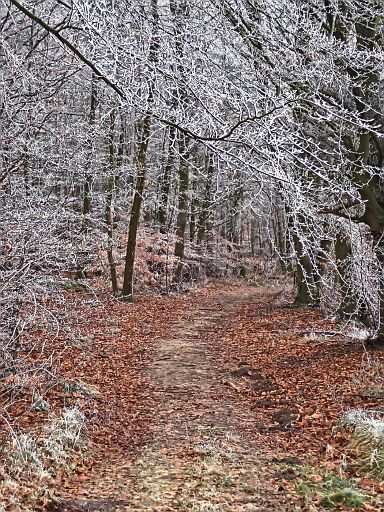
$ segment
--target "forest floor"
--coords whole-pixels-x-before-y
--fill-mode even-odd
[[[83,383],[87,382],[92,393],[67,396],[66,403],[77,403],[87,411],[89,448],[87,459],[75,466],[71,475],[63,477],[47,510],[59,512],[168,511],[215,512],[321,510],[331,474],[348,479],[348,467],[341,476],[340,464],[348,435],[337,428],[342,414],[351,409],[377,407],[384,403],[381,397],[363,392],[371,385],[373,361],[384,361],[383,350],[368,356],[362,342],[339,332],[339,326],[313,309],[287,309],[290,300],[289,289],[278,283],[260,287],[234,281],[212,283],[181,296],[165,297],[140,297],[133,305],[111,301],[104,313],[92,307],[85,315],[94,316],[88,334],[92,342],[88,350],[75,349],[66,357],[63,366],[68,378],[80,375]],[[379,482],[358,478],[362,493],[368,497],[362,510],[384,510],[377,500],[384,489]]]

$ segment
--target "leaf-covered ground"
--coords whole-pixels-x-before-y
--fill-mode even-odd
[[[60,488],[53,484],[54,498],[47,507],[53,511],[267,511],[322,510],[316,495],[310,504],[295,491],[296,482],[314,471],[305,468],[321,464],[333,471],[337,469],[345,443],[345,434],[335,428],[344,412],[353,408],[377,408],[383,404],[382,396],[371,392],[373,365],[361,342],[338,332],[339,326],[323,318],[318,311],[286,308],[290,298],[280,285],[259,288],[233,282],[211,284],[183,296],[171,297],[141,297],[132,305],[104,299],[97,305],[82,306],[88,327],[86,340],[63,353],[63,380],[75,385],[53,395],[58,404],[79,404],[87,413],[90,449],[87,460],[75,466],[72,473],[61,478]],[[368,480],[370,503],[375,503],[381,486]],[[374,353],[375,362],[384,358],[381,350]],[[325,478],[317,473],[315,480],[320,481]]]

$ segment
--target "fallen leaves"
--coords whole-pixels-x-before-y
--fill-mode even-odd
[[[359,370],[364,352],[361,342],[349,339],[337,332],[334,322],[324,319],[319,311],[285,309],[283,305],[274,304],[273,296],[266,294],[247,304],[239,311],[229,324],[219,325],[209,339],[220,355],[221,364],[236,378],[231,387],[237,392],[238,398],[252,404],[257,410],[258,415],[262,414],[266,426],[275,424],[273,420],[284,414],[285,409],[298,411],[286,422],[281,421],[282,430],[267,435],[265,442],[296,454],[312,454],[322,458],[333,432],[344,410],[350,408],[377,405],[377,401],[365,399],[358,394],[352,379]],[[250,380],[255,367],[263,377],[259,377],[254,386],[243,386],[242,382]],[[309,331],[317,335],[309,337],[305,334]],[[321,336],[321,343],[317,343],[317,336]],[[333,333],[325,338],[322,333]]]
[[[106,296],[100,297],[98,304],[81,302],[77,291],[73,306],[77,316],[86,319],[85,327],[87,342],[68,345],[64,335],[58,342],[58,352],[62,347],[60,378],[57,385],[47,396],[51,407],[78,406],[86,413],[90,446],[90,458],[72,466],[72,478],[66,474],[61,475],[61,494],[65,497],[87,495],[86,489],[91,489],[94,496],[113,496],[117,491],[116,474],[124,482],[126,472],[141,449],[155,439],[174,435],[166,421],[170,416],[181,417],[187,409],[191,421],[199,421],[206,414],[203,401],[212,400],[222,404],[224,417],[226,404],[234,398],[240,426],[264,449],[267,455],[274,453],[301,459],[311,455],[331,472],[338,466],[335,462],[346,442],[345,434],[334,429],[341,415],[348,408],[378,406],[380,399],[362,396],[354,380],[359,371],[364,352],[360,343],[335,334],[338,327],[315,310],[289,310],[274,302],[274,295],[269,292],[255,294],[255,290],[244,286],[237,291],[243,299],[229,308],[224,318],[220,316],[222,293],[229,284],[214,284],[187,296],[169,297],[141,297],[133,304],[123,304]],[[188,336],[194,336],[193,327],[198,303],[200,312],[206,308],[208,321],[199,327],[205,346],[204,356],[217,386],[199,395],[191,404],[188,389],[197,383],[185,372],[185,387],[155,389],[146,370],[153,360],[158,362],[158,372],[173,366],[172,354],[157,353],[159,339],[177,340],[178,331],[183,327]],[[175,456],[171,473],[164,462],[165,471],[174,481],[169,497],[188,498],[177,471],[196,456],[184,453]],[[379,483],[362,478],[360,488],[383,492]],[[187,367],[197,380],[204,377],[195,361],[190,360]],[[282,473],[280,484],[287,495],[293,475]],[[318,486],[323,484],[324,474],[310,473],[306,476]],[[12,375],[6,385],[19,385]],[[199,479],[189,482],[192,488],[199,487]],[[31,425],[37,416],[29,414],[27,423]],[[327,337],[316,342],[321,333],[333,333]],[[376,378],[376,372],[367,375],[372,379]],[[73,292],[68,292],[68,304]],[[384,359],[377,351],[375,357]],[[41,422],[47,416],[41,413]],[[254,467],[260,470],[260,461]],[[310,331],[316,336],[306,336]],[[84,333],[76,339],[84,339]]]

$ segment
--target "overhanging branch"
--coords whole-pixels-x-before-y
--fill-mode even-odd
[[[60,30],[51,26],[37,15],[22,4],[17,0],[9,0],[11,4],[15,6],[18,10],[35,22],[52,35],[68,49],[82,62],[93,71],[97,78],[102,81],[107,85],[122,99],[127,100],[127,96],[119,86],[106,77],[104,73],[90,60],[72,43],[62,35]],[[298,98],[288,101],[283,105],[277,106],[259,116],[248,116],[240,120],[231,127],[227,132],[222,135],[216,136],[206,136],[200,135],[188,129],[169,119],[165,119],[152,113],[153,117],[165,125],[171,126],[177,129],[182,133],[196,140],[204,142],[218,142],[227,140],[241,125],[249,122],[253,122],[264,118],[292,103],[299,101],[301,99]]]
[[[89,60],[82,52],[62,35],[60,31],[53,27],[52,27],[38,16],[16,0],[10,0],[10,3],[16,7],[21,12],[39,25],[51,34],[83,62],[88,67],[94,72],[98,79],[102,80],[104,82],[110,87],[123,99],[127,99],[125,93],[114,83],[103,74],[96,65]]]
[[[347,205],[345,204],[340,205],[336,205],[332,207],[326,208],[319,210],[318,214],[331,214],[339,217],[344,218],[353,222],[362,223],[364,222],[364,216],[352,215],[348,214],[348,209],[361,204],[361,202],[357,200]]]
[[[227,132],[222,135],[216,136],[206,136],[200,135],[187,128],[181,126],[177,123],[169,119],[165,119],[160,117],[161,116],[154,115],[155,118],[162,123],[175,128],[187,135],[195,140],[206,142],[218,142],[227,140],[235,131],[239,127],[244,124],[260,120],[270,115],[276,111],[282,109],[286,106],[301,100],[298,98],[291,100],[287,101],[284,105],[280,105],[275,107],[261,115],[257,116],[247,116],[241,119],[230,128]]]

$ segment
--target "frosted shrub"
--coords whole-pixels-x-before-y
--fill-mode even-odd
[[[384,413],[373,411],[365,411],[359,409],[348,412],[343,418],[342,425],[353,430],[353,434],[350,443],[350,448],[355,452],[357,459],[356,465],[361,469],[370,474],[376,475],[379,477],[384,477]]]
[[[83,412],[77,407],[64,409],[62,416],[52,420],[48,425],[46,429],[46,436],[42,439],[33,437],[25,433],[21,434],[14,433],[12,437],[12,441],[8,458],[11,467],[18,472],[31,473],[43,477],[48,474],[46,468],[47,458],[55,462],[55,466],[61,464],[69,458],[71,450],[85,447],[82,437],[85,425],[85,418]]]
[[[374,411],[365,411],[360,409],[356,409],[348,412],[344,415],[343,420],[344,425],[353,427],[357,430],[363,430],[368,432],[374,437],[384,443],[384,422],[383,413],[378,412]]]
[[[16,507],[11,510],[27,510],[18,506],[22,488],[24,495],[28,490],[29,504],[38,499],[46,499],[50,491],[49,485],[55,477],[71,470],[72,462],[76,460],[78,454],[74,453],[75,448],[79,451],[85,448],[85,443],[82,437],[85,424],[85,418],[83,412],[78,407],[72,407],[63,410],[61,416],[53,419],[49,422],[43,432],[38,436],[33,436],[29,434],[13,432],[8,444],[5,449],[4,465],[0,469],[2,476],[0,484],[0,502],[4,496]],[[0,512],[3,510],[0,504]]]
[[[55,460],[68,458],[68,450],[72,450],[82,445],[82,441],[81,437],[85,426],[85,419],[84,414],[78,407],[66,408],[61,417],[55,419],[48,425],[47,429],[49,433],[48,437],[44,439],[44,446],[51,458]]]
[[[31,436],[27,434],[18,434],[14,433],[12,440],[12,451],[9,459],[13,468],[20,471],[33,471],[43,468],[43,464],[36,440]]]

